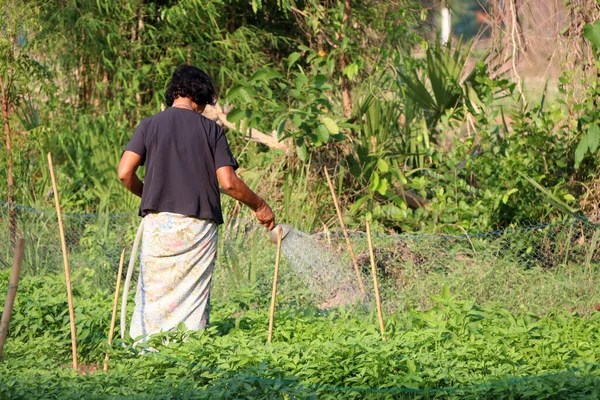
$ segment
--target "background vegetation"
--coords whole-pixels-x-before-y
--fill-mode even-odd
[[[124,190],[115,177],[115,164],[138,121],[164,108],[163,88],[175,66],[189,62],[210,72],[219,90],[219,106],[206,114],[227,127],[228,137],[243,166],[242,176],[273,204],[279,218],[309,232],[332,226],[335,220],[323,174],[323,166],[332,172],[351,225],[368,215],[388,230],[403,231],[454,229],[482,230],[564,218],[570,210],[594,219],[598,211],[598,104],[597,74],[599,26],[590,17],[599,7],[589,0],[583,14],[578,3],[550,9],[567,41],[557,37],[555,44],[580,49],[578,60],[554,53],[548,74],[528,74],[537,61],[526,17],[537,13],[534,1],[517,15],[523,44],[511,40],[510,8],[493,3],[452,5],[456,25],[465,25],[464,33],[474,35],[473,24],[479,24],[483,39],[472,42],[468,36],[443,46],[435,41],[436,4],[409,0],[352,2],[288,1],[133,1],[129,2],[31,1],[24,8],[9,0],[2,6],[2,52],[1,67],[6,150],[0,161],[14,181],[3,180],[0,186],[5,200],[44,208],[52,206],[44,153],[53,151],[64,208],[75,212],[134,212],[138,201]],[[530,77],[533,82],[548,79],[539,97],[522,91]],[[550,194],[569,207],[557,207]],[[574,25],[565,16],[583,18]],[[526,178],[547,189],[546,195]]]
[[[599,130],[600,4],[595,0],[548,1],[284,0],[34,0],[23,2],[0,0],[0,79],[4,137],[0,165],[7,178],[0,180],[0,282],[7,282],[12,253],[9,239],[18,231],[27,236],[25,263],[4,361],[0,365],[0,398],[128,398],[147,395],[164,398],[598,398],[598,252],[600,209]],[[214,308],[210,330],[191,334],[175,331],[156,336],[150,344],[160,352],[141,356],[130,337],[111,349],[111,372],[82,377],[69,370],[69,332],[56,221],[54,206],[45,153],[52,152],[64,211],[73,281],[81,362],[93,370],[103,359],[116,267],[122,246],[130,246],[137,224],[138,199],[126,192],[116,177],[116,165],[138,121],[164,108],[163,87],[177,64],[197,64],[214,78],[220,102],[204,114],[224,126],[244,180],[273,206],[279,221],[314,234],[306,242],[350,269],[323,169],[332,175],[366,283],[370,277],[366,240],[359,232],[366,218],[374,223],[377,272],[381,284],[387,335],[382,344],[371,295],[363,303],[331,309],[332,292],[313,290],[301,265],[289,260],[282,265],[274,344],[264,346],[274,253],[263,231],[252,225],[250,212],[231,199],[223,198],[227,222],[220,231],[218,265],[213,286]],[[437,41],[438,10],[445,5],[451,7],[454,35],[448,44]],[[318,265],[326,274],[332,265]]]

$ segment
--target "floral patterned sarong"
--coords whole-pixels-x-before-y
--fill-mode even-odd
[[[130,332],[131,337],[136,338],[178,327],[183,322],[188,330],[197,330],[205,328],[209,321],[210,305],[210,288],[217,247],[217,224],[210,220],[204,220],[173,213],[161,212],[147,214],[144,218],[144,222],[140,261],[140,269],[135,300],[135,307],[131,323]]]

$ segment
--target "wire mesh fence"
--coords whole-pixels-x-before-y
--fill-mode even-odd
[[[460,235],[424,234],[374,235],[375,253],[380,268],[386,273],[399,264],[417,266],[426,270],[442,271],[455,263],[506,262],[515,263],[525,268],[538,267],[548,269],[571,265],[584,265],[589,269],[600,261],[600,226],[584,219],[574,219],[569,221],[482,233],[465,233]],[[63,213],[63,220],[67,247],[73,268],[95,266],[107,267],[117,265],[122,248],[131,248],[140,219],[136,214],[81,214]],[[62,269],[62,257],[57,215],[54,210],[43,210],[17,205],[15,209],[18,232],[26,238],[28,245],[24,265],[27,272],[56,272]],[[11,253],[9,231],[8,204],[0,201],[0,263],[8,267]],[[246,238],[259,233],[250,221],[226,223],[222,241],[235,242],[237,236],[242,235]],[[341,251],[345,247],[341,233],[319,233],[311,236],[334,251]],[[351,232],[350,236],[357,249],[359,265],[368,265],[366,234],[362,232]]]
[[[430,292],[451,281],[453,275],[461,274],[459,290],[463,295],[514,302],[512,291],[501,292],[492,286],[502,279],[513,279],[515,274],[524,274],[528,271],[545,271],[547,275],[542,282],[537,275],[523,275],[518,278],[537,280],[540,286],[555,286],[563,298],[581,283],[582,276],[589,278],[586,293],[571,293],[570,304],[584,303],[587,308],[597,293],[594,282],[600,260],[600,226],[583,219],[574,219],[569,221],[482,233],[465,232],[459,235],[427,234],[373,235],[376,267],[383,282],[384,298],[391,308],[406,307],[427,307]],[[63,213],[63,220],[70,265],[76,280],[78,273],[84,272],[101,287],[109,288],[113,283],[122,249],[130,251],[140,219],[136,214],[81,214]],[[303,284],[319,304],[324,306],[345,304],[350,292],[353,298],[357,289],[353,266],[342,233],[329,232],[317,234],[302,234],[302,239],[294,244],[296,251],[287,252],[289,267],[286,273]],[[267,243],[263,228],[249,220],[230,218],[220,230],[220,247],[217,262],[227,280],[236,286],[256,280],[256,263],[270,264],[274,255]],[[57,214],[52,210],[43,210],[17,205],[15,209],[17,230],[27,241],[23,272],[31,274],[62,273],[63,265]],[[366,234],[355,231],[350,234],[362,278],[368,288],[371,268]],[[0,264],[8,268],[12,255],[9,234],[8,204],[0,202]],[[564,280],[547,281],[559,273],[570,277],[571,286],[566,287]],[[577,271],[577,280],[572,279],[572,271]],[[471,285],[464,284],[470,278]]]
[[[130,248],[134,238],[138,217],[132,214],[105,215],[89,214],[74,214],[64,213],[62,217],[70,266],[74,271],[87,268],[93,268],[98,272],[116,271],[118,265],[120,254],[123,248]],[[23,262],[23,272],[32,274],[51,273],[57,273],[64,271],[57,213],[50,210],[41,210],[23,206],[15,206],[16,224],[17,235],[22,235],[26,241],[25,254]],[[0,206],[0,263],[5,267],[9,266],[12,255],[9,221],[9,205],[3,202]]]

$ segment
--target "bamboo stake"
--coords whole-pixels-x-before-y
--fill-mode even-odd
[[[365,290],[360,273],[357,261],[348,235],[338,203],[337,197],[328,172],[326,167],[324,167],[324,170],[331,193],[338,217],[340,224],[342,228],[348,249],[350,253],[354,268],[361,292],[365,297]]]
[[[370,229],[369,221],[366,221],[366,226],[369,245],[369,249],[371,265],[374,287],[379,323],[382,336],[382,340],[385,341],[385,330],[380,298],[375,261],[374,257],[373,246]]]
[[[47,153],[51,178],[53,187],[55,203],[57,213],[62,249],[66,283],[68,300],[68,304],[70,321],[71,339],[72,347],[73,369],[78,371],[77,352],[76,333],[74,317],[73,301],[72,297],[69,265],[66,244],[64,229],[60,207],[59,196],[53,166],[51,153]]]
[[[280,264],[281,248],[283,233],[281,226],[277,227],[278,231],[277,249],[276,256],[276,263],[275,268],[273,285],[272,292],[272,296],[270,310],[269,328],[268,335],[268,342],[271,343],[272,341],[272,335],[274,323],[274,316],[276,297],[278,277],[279,265]]]
[[[590,284],[593,284],[594,273],[592,263],[593,257],[595,252],[598,248],[598,243],[600,240],[600,228],[596,228],[593,235],[586,259],[587,268],[589,273],[589,278]]]
[[[112,342],[116,320],[118,300],[119,296],[124,262],[125,254],[125,247],[121,254],[118,272],[116,287],[113,306],[112,315],[109,331],[108,343],[109,347],[112,345]],[[108,363],[109,357],[107,352],[105,356],[105,360],[103,370],[106,371],[108,370]]]
[[[15,249],[12,268],[7,293],[6,300],[0,322],[0,359],[2,359],[3,349],[7,337],[9,324],[18,286],[24,250],[24,241],[23,237],[18,237]]]

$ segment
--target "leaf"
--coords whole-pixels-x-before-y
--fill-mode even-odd
[[[301,161],[306,161],[308,157],[308,153],[306,145],[303,139],[304,138],[298,138],[296,142],[296,152]]]
[[[417,370],[416,366],[413,360],[408,359],[407,361],[406,359],[406,366],[409,372],[415,374]]]
[[[316,130],[317,134],[317,136],[322,143],[327,143],[329,139],[329,131],[324,124],[319,124]]]
[[[575,201],[574,195],[573,197],[571,194],[567,194],[562,197],[567,201],[571,201],[569,202]]]
[[[351,79],[358,74],[359,68],[357,64],[351,63],[344,68],[343,73],[350,79]]]
[[[244,110],[237,108],[232,109],[227,115],[227,121],[231,122],[232,123],[237,124],[245,114],[245,110]]]
[[[444,285],[443,290],[442,288],[441,298],[447,301],[450,300],[451,300],[451,296],[450,291],[447,285]]]
[[[582,161],[588,148],[588,135],[586,134],[579,143],[575,152],[575,168],[577,169]]]
[[[239,97],[240,91],[243,87],[242,85],[235,85],[227,91],[226,95],[229,100],[236,99],[234,98]]]
[[[584,25],[583,32],[584,30],[584,37],[591,42],[596,49],[600,49],[600,21],[596,21],[593,25],[589,24]]]
[[[331,134],[335,134],[339,133],[339,128],[335,122],[331,119],[327,117],[325,117],[324,119],[323,117],[323,122]]]
[[[288,66],[290,67],[300,59],[301,55],[299,52],[293,52],[288,58]]]
[[[372,191],[376,191],[379,185],[379,175],[375,172],[374,171],[371,177],[371,183],[369,189]]]
[[[281,120],[277,123],[276,128],[277,134],[280,138],[285,129],[285,127],[287,120],[287,116],[284,115],[280,117]]]
[[[385,195],[387,193],[388,187],[388,183],[387,179],[383,178],[380,182],[378,186],[377,190],[381,195]]]
[[[303,122],[301,117],[297,114],[295,113],[290,115],[290,119],[294,127],[299,128]]]
[[[308,77],[304,74],[301,73],[297,74],[295,81],[296,89],[299,90],[309,81]]]
[[[282,77],[282,75],[278,72],[272,70],[268,68],[264,68],[259,70],[254,74],[250,80],[252,82],[259,80],[269,80]]]
[[[594,124],[589,127],[587,135],[588,137],[588,147],[591,154],[595,153],[598,148],[598,146],[600,142],[600,127],[596,124]]]
[[[327,85],[328,80],[327,76],[323,75],[316,75],[313,80],[314,82],[314,86],[318,89],[322,88],[326,83]]]
[[[532,178],[524,174],[519,171],[516,172],[528,181],[528,182],[545,195],[549,202],[562,211],[572,216],[578,216],[578,211],[572,208],[548,190],[542,186]]]
[[[503,204],[506,204],[511,194],[518,192],[519,189],[515,188],[514,188],[510,190],[503,196],[502,200]]]
[[[350,214],[354,215],[355,214],[356,214],[361,207],[370,197],[369,195],[366,195],[360,198],[356,201],[354,203],[350,209]]]
[[[387,162],[383,159],[381,159],[378,161],[377,168],[380,172],[385,173],[389,171],[389,166]]]

